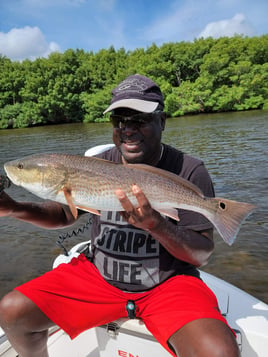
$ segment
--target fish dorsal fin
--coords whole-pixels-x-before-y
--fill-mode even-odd
[[[179,185],[181,185],[193,191],[197,194],[202,197],[204,197],[204,196],[201,190],[195,185],[191,182],[181,177],[176,174],[156,167],[144,164],[127,164],[126,166],[130,168],[136,169],[154,174],[160,176],[161,176],[166,179],[170,180]]]

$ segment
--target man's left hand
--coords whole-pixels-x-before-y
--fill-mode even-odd
[[[133,205],[123,190],[119,189],[116,190],[115,193],[121,204],[124,211],[121,213],[124,219],[130,224],[137,227],[147,231],[152,229],[156,227],[160,223],[163,218],[160,213],[154,210],[150,204],[147,198],[138,185],[132,185],[132,191],[138,202],[138,206],[136,207]]]

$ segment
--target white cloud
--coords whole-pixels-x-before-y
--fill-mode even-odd
[[[198,37],[202,37],[205,38],[210,37],[217,38],[225,36],[230,37],[237,34],[242,35],[249,36],[253,36],[256,32],[247,19],[243,14],[236,14],[233,18],[229,19],[222,20],[217,22],[212,22],[206,25],[205,29],[200,33]]]
[[[51,52],[60,51],[60,48],[57,43],[53,42],[48,43],[45,38],[45,37],[41,31],[38,27],[32,27],[26,26],[23,28],[13,28],[7,33],[0,32],[0,53],[5,56],[13,60],[18,60],[29,59],[33,60],[38,57],[47,57]]]

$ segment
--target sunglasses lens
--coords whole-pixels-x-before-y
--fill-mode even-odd
[[[146,125],[152,121],[156,112],[152,113],[142,113],[133,115],[128,117],[114,114],[110,115],[110,120],[114,128],[125,128],[126,126],[127,125],[132,126],[136,128],[139,128],[145,125]]]
[[[120,126],[120,122],[125,118],[119,115],[110,115],[110,120],[112,124],[115,128],[119,128]]]

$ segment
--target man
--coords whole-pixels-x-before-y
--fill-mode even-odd
[[[64,264],[40,277],[18,287],[3,298],[0,305],[0,323],[12,344],[22,357],[48,357],[46,346],[48,328],[54,324],[59,325],[73,338],[86,329],[109,322],[121,317],[134,316],[143,320],[147,327],[161,344],[173,355],[182,357],[197,356],[226,356],[230,357],[239,356],[239,350],[233,333],[220,313],[215,296],[200,279],[196,267],[201,266],[207,262],[213,250],[213,226],[201,215],[190,211],[178,210],[180,222],[165,218],[152,208],[145,195],[138,186],[134,185],[132,189],[139,206],[134,207],[124,192],[118,188],[116,193],[124,211],[120,213],[101,212],[101,216],[94,216],[92,228],[93,248],[91,256],[80,255],[68,264]],[[210,177],[202,162],[162,143],[161,138],[166,118],[162,93],[157,85],[148,78],[140,75],[131,75],[114,89],[111,104],[105,112],[111,112],[111,121],[113,125],[113,139],[115,147],[98,156],[119,163],[143,163],[173,172],[196,184],[206,196],[213,196],[214,192]],[[4,193],[0,198],[0,215],[13,217],[47,228],[63,227],[72,224],[74,220],[67,206],[51,202],[36,204],[15,202]],[[132,304],[133,310],[129,311],[128,302]]]

